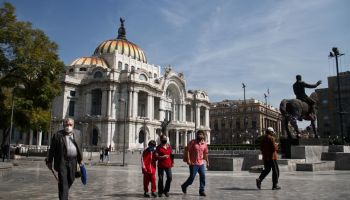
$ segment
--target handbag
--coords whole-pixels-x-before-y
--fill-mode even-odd
[[[75,174],[75,178],[80,178],[82,175],[79,164],[77,164],[77,168]]]

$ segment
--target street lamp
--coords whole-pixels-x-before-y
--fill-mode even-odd
[[[337,78],[338,97],[338,103],[340,122],[340,126],[341,136],[342,144],[344,144],[344,140],[343,125],[343,116],[341,116],[345,114],[342,109],[341,99],[340,82],[339,74],[338,63],[338,57],[343,55],[345,54],[339,53],[338,47],[333,47],[332,50],[332,52],[330,52],[329,57],[335,57],[336,62]]]
[[[11,158],[11,154],[10,156],[11,150],[11,139],[12,135],[13,123],[14,105],[15,91],[18,87],[18,89],[23,89],[25,88],[24,85],[19,85],[15,87],[14,87],[12,91],[12,100],[11,104],[12,102],[11,110],[10,125],[9,140],[9,148],[8,152],[9,158]]]
[[[124,126],[123,141],[123,161],[122,166],[125,166],[125,162],[126,146],[126,126],[127,110],[127,102],[124,98],[121,98],[117,101],[121,102],[124,102]]]

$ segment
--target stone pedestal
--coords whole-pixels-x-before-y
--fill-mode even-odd
[[[308,139],[280,139],[280,148],[282,156],[282,158],[286,158],[288,159],[292,158],[291,155],[291,146],[327,146],[328,144],[328,139],[319,139],[312,138]]]

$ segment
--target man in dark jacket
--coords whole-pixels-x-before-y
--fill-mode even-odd
[[[278,145],[275,141],[274,136],[273,138],[274,130],[272,127],[268,127],[266,131],[266,134],[263,138],[261,142],[261,147],[260,147],[262,152],[264,165],[264,169],[260,175],[258,179],[256,179],[256,184],[258,189],[261,189],[261,183],[266,176],[268,175],[272,168],[272,181],[273,183],[272,190],[277,190],[282,189],[278,186],[279,170],[277,160],[278,154],[277,156]]]
[[[60,130],[52,136],[50,150],[47,158],[46,163],[49,169],[52,170],[52,167],[58,172],[58,180],[59,200],[68,200],[68,195],[69,189],[73,183],[75,178],[75,174],[77,169],[77,162],[81,165],[83,164],[82,160],[82,156],[80,148],[81,144],[81,138],[80,133],[73,131],[74,123],[74,119],[68,118],[63,120],[63,124],[64,130]],[[55,164],[52,166],[52,161]]]
[[[302,79],[301,75],[296,75],[296,81],[293,85],[293,89],[294,93],[296,96],[296,98],[307,103],[309,106],[309,111],[310,113],[314,113],[314,109],[313,107],[315,103],[315,101],[310,98],[305,92],[305,88],[315,88],[321,84],[323,82],[320,80],[315,84],[311,84],[305,83]]]

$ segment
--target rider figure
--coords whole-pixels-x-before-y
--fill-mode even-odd
[[[296,81],[293,85],[293,89],[294,93],[296,96],[296,98],[307,103],[309,106],[309,113],[311,117],[311,114],[314,114],[314,107],[315,101],[308,96],[305,92],[305,88],[315,88],[321,84],[323,82],[320,80],[315,84],[311,84],[305,83],[302,79],[301,75],[296,75]]]

